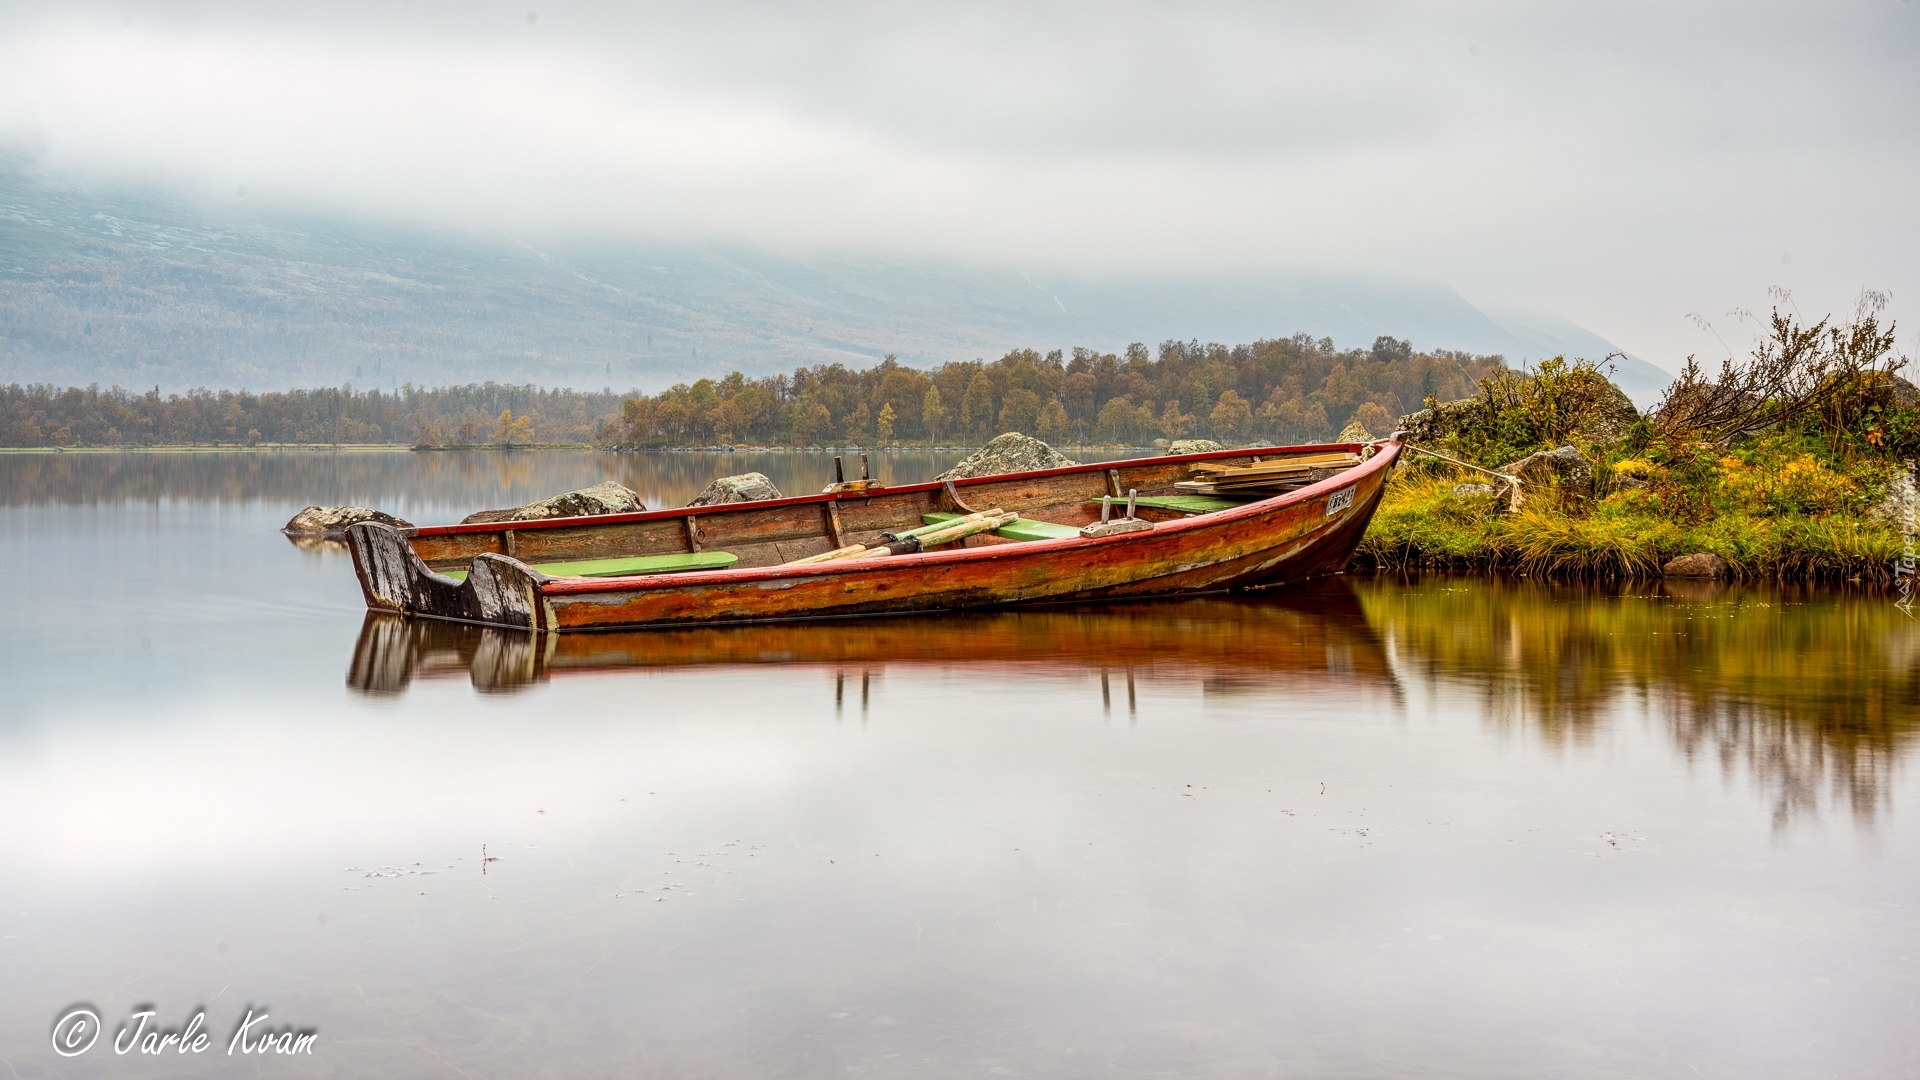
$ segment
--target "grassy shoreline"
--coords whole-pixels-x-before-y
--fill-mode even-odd
[[[1673,514],[1641,490],[1612,493],[1579,506],[1556,502],[1504,514],[1490,495],[1455,496],[1453,489],[1471,478],[1434,472],[1408,471],[1395,475],[1356,556],[1356,566],[1385,571],[1483,572],[1556,579],[1652,580],[1662,577],[1662,566],[1678,556],[1707,552],[1726,561],[1732,578],[1784,582],[1853,582],[1894,583],[1911,548],[1899,523],[1875,516],[1877,508],[1860,498],[1851,506],[1824,511],[1778,510],[1762,501],[1729,501],[1709,516],[1690,520]]]
[[[1920,455],[1920,412],[1913,387],[1881,368],[1809,366],[1794,389],[1757,392],[1745,371],[1729,365],[1716,383],[1689,369],[1654,413],[1640,415],[1592,366],[1548,361],[1536,373],[1489,378],[1479,395],[1402,418],[1416,445],[1446,452],[1455,462],[1412,456],[1396,470],[1358,554],[1359,565],[1388,570],[1486,571],[1560,579],[1638,580],[1663,577],[1667,562],[1683,555],[1716,556],[1726,576],[1747,580],[1897,584],[1910,592],[1920,498],[1914,484],[1914,459]],[[1518,506],[1509,501],[1509,477],[1518,477]],[[1498,471],[1492,477],[1463,468],[1460,463]],[[1755,369],[1774,355],[1758,350]],[[1782,320],[1781,341],[1795,328]]]

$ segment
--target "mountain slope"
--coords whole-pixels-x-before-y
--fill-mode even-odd
[[[648,388],[735,369],[756,375],[824,361],[864,366],[891,352],[910,365],[997,356],[1016,347],[1121,349],[1130,341],[1188,340],[1239,342],[1304,333],[1352,347],[1388,334],[1418,346],[1503,354],[1516,361],[1565,351],[1597,358],[1612,347],[1568,322],[1495,322],[1445,286],[1430,283],[1300,277],[1098,280],[1028,274],[1017,268],[916,264],[852,256],[795,257],[711,247],[581,245],[550,251],[511,237],[459,238],[251,208],[241,198],[217,207],[155,192],[83,187],[52,180],[18,159],[0,159],[0,381],[254,388],[503,382]]]

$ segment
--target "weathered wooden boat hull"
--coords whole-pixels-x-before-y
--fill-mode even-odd
[[[1304,448],[1217,452],[744,504],[593,518],[420,529],[415,536],[369,522],[349,529],[349,546],[369,607],[435,618],[546,630],[683,626],[947,611],[1015,604],[1100,601],[1197,593],[1305,580],[1345,568],[1366,529],[1400,448],[1386,442],[1363,464],[1297,491],[1215,513],[1159,521],[1152,530],[1105,537],[1012,542],[980,537],[962,548],[806,565],[751,565],[727,570],[603,579],[547,578],[529,563],[725,548],[750,561],[781,563],[851,543],[864,543],[934,510],[994,506],[1070,525],[1090,521],[1099,495],[1164,490],[1187,478],[1195,461],[1247,459],[1296,452]],[[467,581],[454,582],[434,570],[467,567]]]

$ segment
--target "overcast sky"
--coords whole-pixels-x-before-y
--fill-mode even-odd
[[[1892,290],[1904,351],[1920,355],[1920,55],[1920,4],[1910,0],[1793,4],[1063,4],[841,5],[589,2],[0,3],[0,138],[63,173],[183,187],[203,196],[326,210],[452,230],[594,240],[710,238],[791,252],[828,251],[1002,263],[1088,275],[1358,272],[1442,280],[1478,304],[1561,314],[1658,364],[1725,350],[1686,316],[1704,314],[1736,349],[1749,339],[1728,310],[1766,307],[1769,286],[1785,286],[1808,315],[1849,308],[1863,285]]]

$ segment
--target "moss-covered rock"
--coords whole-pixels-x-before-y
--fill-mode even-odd
[[[1593,479],[1592,466],[1576,447],[1568,445],[1549,451],[1541,451],[1501,466],[1497,471],[1517,477],[1532,488],[1551,484],[1565,490],[1583,494],[1591,492]]]
[[[597,516],[644,511],[646,507],[634,491],[616,482],[609,481],[591,487],[565,493],[510,509],[481,511],[467,516],[461,524],[535,520],[566,517]]]
[[[1017,432],[1009,432],[996,437],[974,453],[936,478],[942,480],[956,479],[1072,466],[1077,463],[1060,454],[1045,442]]]
[[[373,521],[399,529],[412,529],[413,524],[403,519],[370,508],[354,506],[325,507],[309,506],[298,513],[283,526],[283,533],[298,536],[344,537],[348,526],[365,521]]]
[[[1728,577],[1730,573],[1729,564],[1717,555],[1702,552],[1678,556],[1665,563],[1662,568],[1662,576],[1670,578],[1706,578],[1715,579]]]
[[[731,476],[717,478],[687,505],[697,506],[778,499],[784,497],[769,478],[757,471]]]
[[[1496,407],[1483,395],[1438,404],[1400,417],[1396,427],[1406,432],[1409,440],[1420,445],[1439,444],[1464,436],[1476,442],[1495,441]],[[1588,392],[1575,408],[1576,415],[1568,430],[1570,435],[1596,441],[1612,441],[1625,436],[1641,415],[1629,397],[1610,381],[1596,375],[1582,382]],[[1529,378],[1517,376],[1524,384]]]

